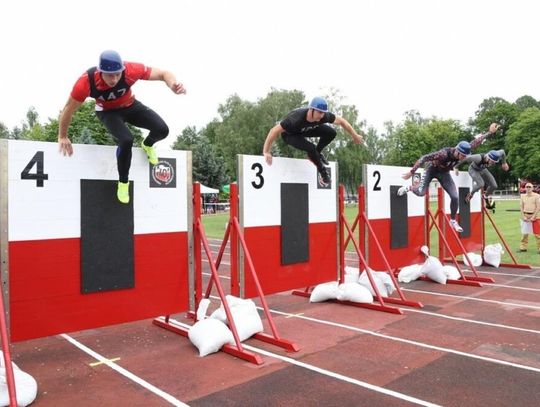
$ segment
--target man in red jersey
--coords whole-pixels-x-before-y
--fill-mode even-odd
[[[149,162],[154,165],[159,162],[153,144],[165,138],[168,134],[169,130],[167,125],[159,115],[136,99],[131,91],[131,86],[139,80],[163,80],[175,94],[186,94],[183,84],[179,83],[171,72],[149,67],[139,63],[124,62],[116,51],[108,50],[101,53],[98,67],[93,67],[87,70],[77,81],[60,116],[58,140],[60,152],[65,155],[72,156],[73,148],[68,136],[68,129],[71,123],[73,115],[87,97],[93,97],[96,102],[95,108],[97,116],[114,138],[117,144],[117,162],[119,177],[117,193],[118,200],[122,203],[129,204],[129,172],[132,154],[133,138],[127,124],[149,130],[149,134],[143,142],[141,146],[148,156]]]

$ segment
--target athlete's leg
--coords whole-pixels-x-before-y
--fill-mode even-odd
[[[129,172],[132,156],[133,136],[123,119],[122,116],[121,110],[113,110],[109,111],[100,111],[95,113],[115,140],[117,144],[117,165],[119,177],[119,181],[123,183],[127,183],[129,178]]]
[[[485,170],[482,170],[481,174],[486,186],[485,189],[485,196],[490,196],[497,188],[497,183],[495,179],[488,169],[483,169]]]
[[[144,139],[144,144],[149,147],[153,146],[156,142],[166,138],[169,133],[169,128],[163,119],[154,111],[137,100],[133,105],[126,109],[124,113],[125,121],[137,127],[149,130],[149,135]]]
[[[432,180],[438,172],[433,166],[428,166],[425,170],[423,175],[420,181],[416,186],[412,186],[408,188],[411,192],[418,196],[424,196],[429,190],[429,185]]]
[[[286,133],[282,133],[282,138],[285,143],[290,145],[300,150],[307,152],[309,159],[315,164],[318,169],[322,168],[324,166],[320,159],[320,153],[316,150],[316,146],[308,140],[302,135],[295,135]]]
[[[470,192],[471,196],[473,195],[479,190],[484,187],[484,180],[482,175],[482,171],[478,171],[470,167],[469,168],[468,172],[472,179],[472,188]]]
[[[436,176],[440,183],[443,189],[447,192],[450,197],[451,201],[450,203],[451,219],[455,220],[459,205],[459,202],[457,188],[449,172],[439,172]]]
[[[282,136],[283,141],[288,144],[296,148],[307,152],[309,158],[315,165],[317,169],[321,176],[323,182],[327,185],[330,181],[330,177],[327,170],[322,161],[320,153],[317,150],[315,145],[309,141],[302,135],[295,135],[284,133]]]

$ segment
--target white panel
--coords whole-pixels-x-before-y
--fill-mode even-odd
[[[455,184],[459,195],[459,187],[463,188],[466,187],[472,190],[472,179],[469,174],[465,171],[460,171],[458,176],[455,175],[454,171],[451,171],[450,173]],[[481,191],[477,191],[470,202],[470,212],[481,212]],[[445,190],[444,195],[444,199],[445,213],[450,214],[450,197]]]
[[[116,146],[73,145],[74,153],[70,158],[59,154],[57,143],[10,140],[8,146],[8,196],[9,241],[80,237],[80,179],[117,180]],[[149,188],[149,165],[145,154],[140,148],[134,148],[129,181],[135,182],[134,208],[135,224],[135,233],[149,233],[183,231],[187,231],[187,151],[158,151],[159,157],[176,158],[177,163],[176,188]],[[35,180],[21,179],[21,173],[38,151],[43,151],[43,171],[49,178],[43,181],[43,187],[38,187]],[[30,170],[31,175],[36,173],[36,164]],[[110,199],[117,199],[115,193]]]
[[[391,215],[390,208],[390,186],[412,185],[412,178],[405,180],[401,177],[406,172],[410,171],[410,167],[385,166],[381,165],[374,165],[366,164],[364,174],[364,182],[366,194],[367,215],[369,219],[389,219]],[[407,194],[408,216],[423,216],[425,213],[425,198],[417,196],[410,192]],[[418,169],[417,173],[423,176],[423,169]]]
[[[330,189],[317,189],[317,172],[315,167],[308,159],[296,159],[275,157],[271,166],[266,163],[263,156],[240,155],[242,175],[239,180],[239,187],[241,194],[243,212],[242,221],[244,227],[281,225],[281,206],[280,187],[281,183],[308,183],[309,198],[309,223],[335,222],[337,218],[336,213],[337,209],[336,176],[335,178],[336,166],[334,162],[330,163],[332,180]],[[253,184],[259,185],[263,182],[262,187],[257,189]]]

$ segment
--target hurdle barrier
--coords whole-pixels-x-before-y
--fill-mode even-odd
[[[384,252],[372,227],[363,210],[360,210],[352,225],[360,225],[361,230],[363,225],[367,229],[367,233],[373,240],[377,248],[379,254],[383,260],[385,265],[385,269],[391,279],[399,298],[382,296],[374,280],[371,268],[354,236],[354,229],[349,225],[345,215],[344,206],[344,188],[341,184],[340,189],[340,215],[341,235],[340,239],[341,255],[344,259],[345,250],[350,240],[352,242],[359,260],[359,270],[363,270],[366,274],[372,288],[375,293],[374,300],[380,304],[368,303],[356,303],[345,301],[337,301],[335,302],[386,312],[398,314],[403,314],[402,310],[398,308],[386,305],[385,302],[389,303],[422,308],[423,306],[420,302],[407,300],[387,260]],[[358,191],[359,197],[359,206],[360,208],[365,200],[364,193],[364,188],[360,187]],[[344,280],[344,268],[342,265],[342,269],[340,282]],[[347,239],[343,236],[347,230]]]
[[[337,163],[331,163],[329,169],[332,178],[330,185],[324,185],[319,182],[316,168],[309,160],[274,157],[272,166],[267,165],[263,156],[238,155],[239,221],[241,229],[264,294],[270,294],[314,285],[338,279],[338,246]],[[256,283],[247,270],[246,257],[240,252],[237,280],[238,286],[232,286],[233,292],[244,298],[250,298],[257,293]]]
[[[236,325],[232,316],[225,292],[219,279],[218,271],[227,242],[231,244],[231,291],[232,295],[238,295],[238,290],[232,287],[238,287],[238,270],[237,251],[240,246],[247,263],[251,278],[255,283],[257,295],[262,305],[265,316],[272,333],[271,335],[263,332],[256,333],[250,338],[259,340],[282,348],[288,351],[295,352],[300,349],[295,343],[281,337],[274,322],[250,255],[248,247],[244,239],[238,220],[238,193],[236,184],[230,184],[230,210],[229,219],[218,255],[215,261],[211,252],[201,218],[200,183],[194,183],[193,198],[195,211],[193,231],[194,230],[195,280],[195,310],[187,314],[196,321],[196,311],[202,299],[210,297],[212,289],[215,286],[224,309],[236,345],[226,344],[220,349],[224,352],[258,365],[263,363],[262,357],[245,349],[240,341]],[[171,321],[169,315],[164,318],[157,318],[152,322],[156,325],[181,335],[188,336],[189,330]],[[202,292],[202,265],[201,246],[203,250],[211,268],[211,275],[204,296]]]
[[[188,309],[190,269],[189,258],[191,203],[191,152],[176,151],[159,152],[159,163],[151,167],[143,150],[134,148],[130,178],[130,204],[119,204],[116,195],[117,176],[116,147],[73,144],[74,156],[66,157],[59,154],[57,143],[12,140],[0,140],[3,171],[0,178],[2,194],[2,280],[5,290],[7,324],[11,341],[18,341],[150,318],[166,313],[180,312]]]
[[[380,267],[385,267],[386,260],[396,275],[400,268],[416,263],[424,262],[424,256],[419,249],[425,245],[430,247],[430,232],[434,227],[439,233],[440,238],[439,251],[439,256],[443,262],[444,247],[451,255],[462,278],[458,280],[448,279],[447,283],[477,286],[481,285],[471,277],[466,277],[461,270],[452,251],[456,247],[460,247],[461,243],[453,229],[444,226],[448,219],[443,212],[444,202],[442,196],[443,191],[439,187],[439,194],[440,198],[436,215],[431,213],[428,193],[423,200],[411,193],[398,196],[397,192],[402,185],[401,176],[410,169],[405,167],[385,166],[365,164],[363,171],[363,178],[366,185],[365,194],[359,193],[366,198],[365,205],[359,205],[360,209],[365,207],[366,219],[374,231],[375,238],[365,234],[366,225],[362,225],[360,230],[366,250],[368,260],[375,258],[374,263]],[[411,185],[418,183],[423,175],[423,168],[411,177]],[[385,256],[381,256],[378,252],[378,246],[382,246]],[[463,199],[469,189],[461,191]],[[479,280],[484,281],[483,277],[475,276]],[[471,239],[470,247],[476,241]],[[453,246],[448,242],[453,239]],[[464,173],[462,179],[469,175]],[[430,281],[425,276],[421,278]]]
[[[530,265],[519,264],[491,215],[487,211],[481,191],[475,194],[469,203],[465,202],[465,198],[470,191],[472,181],[468,172],[459,172],[458,176],[452,172],[453,179],[458,189],[459,203],[458,221],[463,228],[463,232],[458,234],[448,225],[442,222],[443,216],[447,219],[450,212],[450,205],[444,193],[438,194],[438,215],[440,215],[441,222],[445,237],[449,244],[449,248],[445,246],[442,241],[442,235],[439,235],[439,258],[448,260],[449,250],[456,256],[462,254],[469,264],[474,276],[469,277],[469,280],[473,280],[485,282],[492,282],[495,280],[489,278],[479,277],[476,269],[469,260],[467,254],[468,252],[479,251],[483,254],[486,243],[486,217],[493,228],[502,244],[511,258],[513,263],[505,263],[500,265],[507,267],[530,269]]]

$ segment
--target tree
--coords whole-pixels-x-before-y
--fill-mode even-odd
[[[508,159],[512,167],[512,172],[516,177],[525,178],[536,181],[540,181],[540,108],[533,107],[524,110],[518,117],[518,118],[510,127],[507,134],[506,141],[508,149]]]
[[[10,134],[9,130],[6,125],[2,122],[0,122],[0,139],[5,139],[9,138]]]
[[[201,133],[197,131],[195,127],[186,127],[175,141],[172,148],[179,150],[192,150],[192,169],[193,179],[211,187],[219,188],[224,184],[229,182],[229,179],[225,173],[223,160],[216,152],[214,147],[207,138]]]

